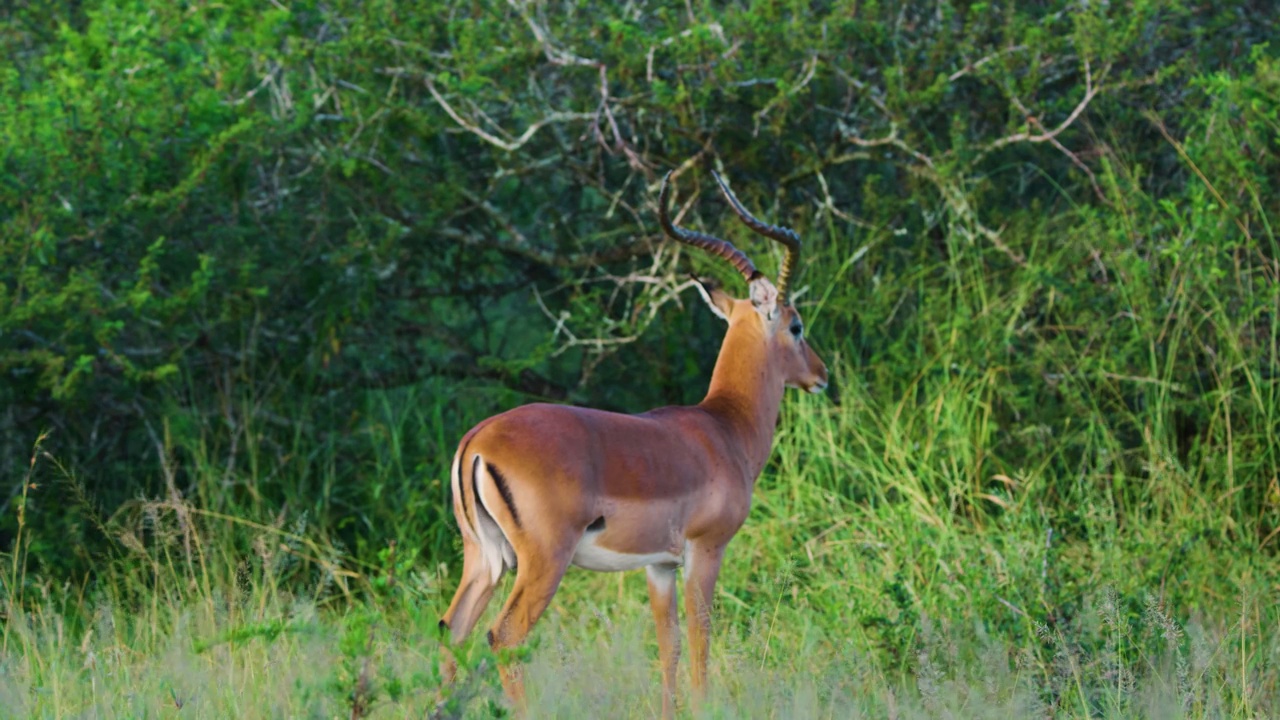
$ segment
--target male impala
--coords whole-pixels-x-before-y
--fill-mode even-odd
[[[800,315],[787,299],[787,286],[801,243],[794,231],[765,224],[746,211],[717,174],[715,178],[733,210],[752,230],[787,246],[776,288],[743,253],[725,240],[676,227],[668,216],[668,173],[660,193],[659,219],[667,236],[727,259],[749,283],[749,300],[736,300],[715,287],[699,287],[713,311],[729,323],[705,399],[696,406],[660,408],[633,416],[562,405],[530,404],[482,421],[463,437],[451,468],[453,509],[464,540],[462,581],[440,624],[457,644],[469,634],[506,569],[516,569],[514,586],[487,636],[494,650],[520,645],[548,605],[570,564],[598,572],[645,568],[663,669],[663,717],[673,716],[679,644],[675,568],[684,567],[693,692],[698,699],[705,691],[711,604],[724,550],[747,516],[754,484],[770,453],[782,395],[786,385],[820,393],[827,385],[827,368],[804,340]],[[500,668],[505,692],[516,707],[523,707],[523,688],[518,665]]]

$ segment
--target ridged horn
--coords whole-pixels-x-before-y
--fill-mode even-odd
[[[784,305],[787,301],[788,285],[801,249],[801,239],[795,231],[785,227],[770,225],[756,218],[744,208],[719,174],[712,170],[713,176],[734,211],[747,226],[759,234],[781,243],[786,249],[784,259],[777,279],[778,302]]]
[[[762,275],[746,255],[726,240],[678,227],[671,221],[668,212],[670,189],[669,180],[671,176],[670,170],[662,181],[659,199],[659,219],[665,233],[674,240],[697,247],[730,262],[743,276],[748,282]]]

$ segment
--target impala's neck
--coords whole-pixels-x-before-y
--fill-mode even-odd
[[[779,370],[771,359],[761,325],[751,317],[731,323],[715,365],[708,392],[699,407],[722,421],[731,436],[730,441],[741,449],[749,464],[749,481],[754,482],[770,453],[781,401],[785,387]]]

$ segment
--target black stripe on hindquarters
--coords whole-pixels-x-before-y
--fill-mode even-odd
[[[468,509],[467,499],[468,495],[464,487],[463,478],[463,464],[465,461],[465,454],[466,448],[464,445],[463,453],[458,465],[458,491],[461,496],[461,500],[464,516],[469,527],[478,540],[479,538],[479,530],[472,521],[471,515]],[[472,476],[473,478],[472,489],[478,503],[478,489],[475,482],[475,476],[480,458],[478,454],[474,458],[472,465]]]
[[[521,523],[518,512],[514,504],[510,489],[504,476],[492,463],[486,462],[486,467],[488,471],[499,491],[501,496],[517,527],[521,527]]]
[[[467,504],[467,496],[466,489],[464,485],[464,468],[466,460],[466,454],[470,441],[471,437],[465,437],[463,443],[459,449],[456,476],[456,487],[460,502],[463,510],[463,514],[467,524],[474,534],[476,531],[472,524]]]

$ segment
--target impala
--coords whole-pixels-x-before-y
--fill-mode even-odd
[[[703,249],[730,262],[749,284],[749,300],[735,299],[716,287],[698,283],[702,296],[728,326],[705,399],[695,406],[667,407],[629,415],[563,405],[529,404],[484,420],[463,436],[450,470],[453,510],[463,538],[463,578],[440,625],[455,645],[469,635],[505,571],[515,569],[514,587],[487,634],[494,651],[521,645],[550,602],[570,564],[598,572],[645,568],[663,672],[663,716],[673,716],[679,651],[676,569],[683,566],[693,694],[697,701],[705,694],[711,606],[725,548],[748,516],[754,484],[769,455],[785,386],[820,392],[827,386],[827,369],[805,340],[801,317],[787,299],[788,283],[801,246],[796,232],[759,221],[741,205],[718,174],[715,178],[734,213],[751,229],[786,246],[776,288],[746,255],[725,240],[677,227],[668,216],[669,172],[659,196],[659,221],[669,238]],[[501,664],[500,673],[505,692],[517,709],[525,706],[519,665]],[[449,657],[444,676],[451,682],[455,667]]]

